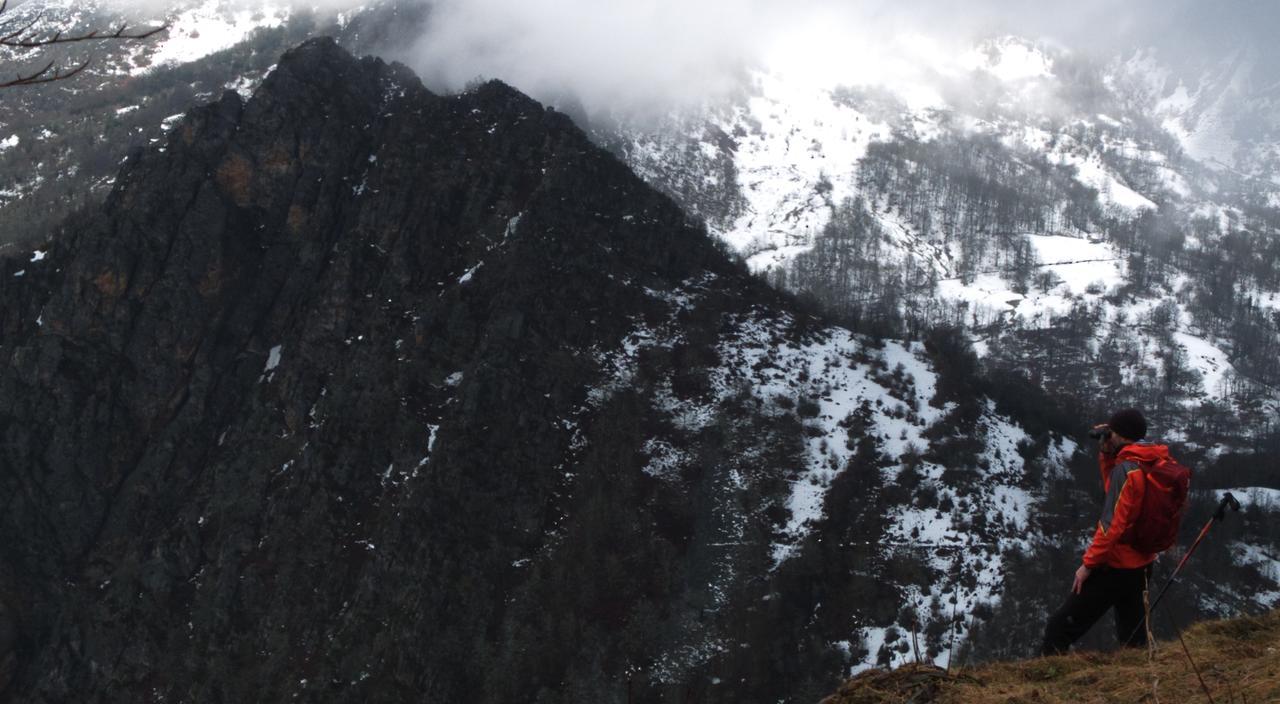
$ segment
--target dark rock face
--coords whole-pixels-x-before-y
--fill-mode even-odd
[[[16,665],[17,656],[14,652],[17,636],[17,625],[10,610],[4,602],[0,600],[0,693],[8,687]]]
[[[352,58],[325,39],[293,50],[247,105],[233,94],[189,113],[163,149],[132,156],[103,212],[72,219],[44,261],[0,264],[0,701],[598,701],[775,700],[791,692],[814,698],[832,689],[841,667],[778,635],[812,617],[814,602],[850,576],[837,568],[771,574],[764,549],[741,553],[727,606],[708,616],[707,552],[723,531],[706,509],[711,483],[743,445],[770,448],[740,532],[764,546],[778,526],[784,473],[802,452],[799,431],[744,406],[688,447],[705,461],[677,478],[678,491],[640,471],[654,380],[675,372],[693,395],[726,315],[781,302],[734,267],[673,205],[588,142],[569,121],[497,82],[456,98],[431,95],[402,67]],[[661,296],[701,279],[700,305],[683,316],[691,339],[648,361],[632,385],[584,414],[588,395],[633,323],[671,313]],[[700,671],[655,676],[657,652],[699,629],[719,628],[745,647],[706,658]],[[762,595],[797,596],[799,605],[756,608]],[[866,539],[868,531],[841,524],[840,537]]]

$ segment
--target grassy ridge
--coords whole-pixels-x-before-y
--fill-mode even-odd
[[[1180,644],[1177,640],[1158,642],[1153,662],[1144,650],[1125,650],[1112,653],[1084,652],[1064,656],[989,664],[950,674],[932,666],[910,665],[891,671],[871,670],[849,680],[821,704],[879,704],[912,702],[1013,704],[1017,703],[1058,704],[1161,702],[1209,702]],[[1280,610],[1265,615],[1201,623],[1189,628],[1183,637],[1215,702],[1257,703],[1280,702]]]

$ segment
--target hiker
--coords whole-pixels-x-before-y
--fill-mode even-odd
[[[1099,439],[1100,472],[1106,496],[1095,534],[1076,573],[1068,599],[1046,624],[1042,655],[1063,654],[1109,610],[1114,607],[1117,638],[1126,647],[1145,647],[1146,641],[1144,594],[1156,554],[1174,544],[1190,473],[1171,459],[1166,446],[1144,442],[1148,424],[1140,411],[1132,408],[1118,411],[1105,424],[1097,425],[1089,435]],[[1170,467],[1182,472],[1180,497],[1167,499],[1157,492],[1169,493],[1163,485],[1154,485],[1151,500],[1144,505],[1152,467]]]

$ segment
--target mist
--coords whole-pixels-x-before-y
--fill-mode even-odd
[[[763,65],[789,72],[791,80],[892,85],[933,80],[939,71],[962,70],[953,60],[980,38],[1011,34],[1103,60],[1151,47],[1176,70],[1190,70],[1222,60],[1248,44],[1272,74],[1280,64],[1267,32],[1280,25],[1280,4],[1249,0],[1208,5],[1190,0],[1136,0],[1122,4],[1097,0],[1035,5],[1015,0],[980,0],[962,5],[937,0],[903,3],[871,0],[861,2],[740,0],[627,0],[602,4],[594,0],[436,0],[424,34],[403,56],[434,90],[455,91],[477,78],[498,78],[551,103],[572,95],[588,113],[667,109],[719,98],[741,87],[745,69]]]
[[[979,39],[1011,34],[1104,62],[1143,49],[1154,49],[1162,63],[1187,76],[1244,51],[1254,60],[1264,80],[1280,81],[1280,50],[1268,35],[1280,26],[1280,4],[1263,0],[1234,0],[1209,4],[1192,0],[1078,0],[1074,2],[1028,3],[1022,0],[975,0],[962,4],[938,0],[915,0],[909,4],[884,0],[547,0],[389,0],[428,5],[428,20],[409,46],[387,47],[386,55],[409,64],[432,90],[454,93],[476,79],[500,79],[547,103],[573,103],[587,113],[661,113],[718,99],[742,89],[748,69],[765,66],[797,83],[931,87],[961,79],[966,68],[956,60]],[[301,8],[334,13],[364,5],[356,0],[283,0]],[[158,16],[169,5],[165,0],[112,0],[110,6]],[[226,0],[227,4],[257,9],[263,2]]]

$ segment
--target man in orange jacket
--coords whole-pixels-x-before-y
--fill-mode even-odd
[[[1124,542],[1124,535],[1139,517],[1146,481],[1142,465],[1155,463],[1168,456],[1167,446],[1142,442],[1147,430],[1145,418],[1138,409],[1125,409],[1114,414],[1106,424],[1094,428],[1101,436],[1099,456],[1100,472],[1106,496],[1101,517],[1092,540],[1075,575],[1070,594],[1061,608],[1051,616],[1045,630],[1041,654],[1048,655],[1065,653],[1069,646],[1085,634],[1099,618],[1114,606],[1117,637],[1126,646],[1142,648],[1146,643],[1145,613],[1143,596],[1156,554],[1142,552]]]

